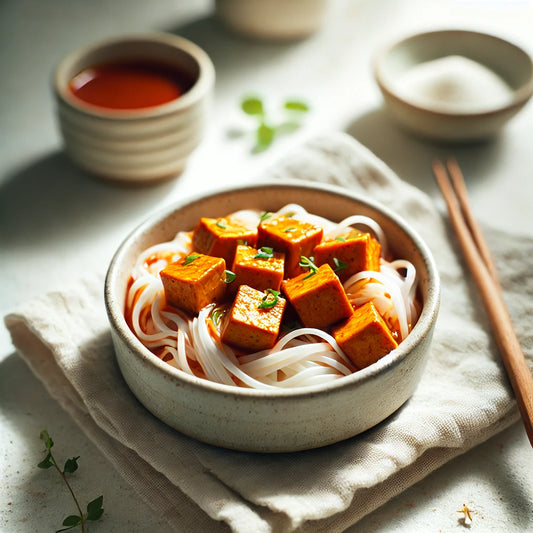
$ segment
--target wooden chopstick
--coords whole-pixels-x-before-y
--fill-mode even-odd
[[[452,225],[459,242],[468,267],[475,281],[486,311],[508,376],[512,386],[527,435],[533,447],[533,376],[528,366],[515,332],[505,303],[492,256],[469,206],[468,197],[462,174],[456,161],[451,159],[447,165],[448,169],[439,161],[434,161],[432,166],[435,177],[446,203]]]

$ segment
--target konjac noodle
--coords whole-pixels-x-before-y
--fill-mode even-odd
[[[356,214],[336,223],[308,212],[299,205],[289,204],[273,214],[252,210],[241,210],[216,219],[202,217],[193,231],[179,231],[173,240],[150,247],[141,253],[131,273],[125,308],[126,320],[138,339],[160,359],[188,374],[222,384],[260,389],[306,387],[339,379],[372,364],[396,348],[409,334],[419,316],[420,304],[417,298],[417,275],[415,267],[405,259],[391,257],[385,234],[374,219]]]

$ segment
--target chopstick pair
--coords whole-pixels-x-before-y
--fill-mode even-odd
[[[494,261],[478,224],[470,208],[467,191],[462,173],[455,159],[449,159],[446,166],[440,161],[434,161],[432,166],[435,177],[446,203],[452,225],[459,242],[468,267],[475,281],[490,321],[491,325],[505,368],[513,389],[526,432],[533,447],[533,376],[529,369],[512,324],[502,293]]]

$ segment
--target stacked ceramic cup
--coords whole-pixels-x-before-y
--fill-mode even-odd
[[[189,156],[199,143],[205,131],[215,76],[213,64],[207,54],[192,42],[171,34],[145,34],[125,36],[95,43],[74,51],[62,60],[55,70],[53,82],[57,105],[58,120],[67,153],[79,165],[93,174],[115,180],[131,182],[147,182],[177,175],[182,171]],[[73,88],[73,80],[82,73],[104,66],[129,64],[156,65],[180,74],[186,83],[180,96],[159,104],[128,108],[105,106],[86,100],[79,96]],[[134,93],[137,89],[130,87],[128,93]],[[110,88],[108,96],[114,91]]]

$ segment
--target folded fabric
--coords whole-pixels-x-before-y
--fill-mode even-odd
[[[357,142],[341,133],[314,139],[273,168],[265,177],[273,179],[297,178],[337,183],[389,206],[415,227],[433,251],[442,280],[442,304],[429,361],[420,383],[411,399],[387,420],[362,435],[325,448],[290,454],[254,454],[225,450],[197,442],[165,426],[144,409],[127,388],[115,361],[103,300],[103,271],[67,290],[45,295],[4,318],[16,348],[50,393],[73,418],[145,500],[178,531],[224,531],[229,527],[235,532],[342,531],[455,456],[477,445],[518,419],[518,412],[479,298],[458,255],[456,243],[439,211],[425,194],[400,180],[387,166]],[[529,325],[533,309],[533,280],[530,267],[533,239],[491,231],[486,234],[501,274],[501,281],[516,330],[529,363],[533,367],[533,334]]]

